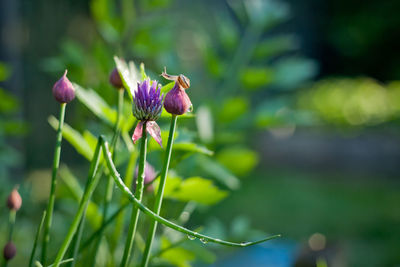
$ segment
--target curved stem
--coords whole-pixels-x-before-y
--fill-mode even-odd
[[[145,169],[146,160],[147,144],[147,139],[146,124],[144,122],[142,132],[142,138],[141,142],[140,155],[138,167],[138,177],[137,175],[135,194],[137,197],[137,201],[141,202],[144,187]],[[126,242],[123,256],[120,267],[124,267],[128,266],[130,258],[133,245],[134,237],[136,232],[137,224],[139,217],[139,209],[133,204],[130,223]]]
[[[94,190],[101,176],[102,175],[96,175],[100,160],[100,155],[102,147],[104,140],[101,135],[98,140],[96,148],[92,159],[86,184],[84,193],[81,199],[78,210],[76,213],[60,249],[57,254],[55,261],[53,265],[57,267],[59,266],[68,248],[71,241],[75,234],[83,216],[85,212],[87,205]]]
[[[95,248],[92,260],[92,266],[95,266],[97,254],[102,241],[103,231],[105,229],[104,225],[107,219],[107,217],[109,206],[112,200],[113,190],[112,178],[108,174],[107,179],[106,192],[104,196],[104,203],[102,215],[102,221],[100,230],[101,230],[98,234],[98,239]],[[119,134],[119,128],[122,114],[123,110],[124,92],[126,90],[122,89],[118,90],[118,103],[117,116],[113,132],[113,139],[112,137],[113,142],[112,147],[113,159],[115,159],[115,150]],[[76,256],[74,253],[73,257],[75,260]],[[74,267],[74,264],[71,264],[71,267]]]
[[[156,214],[144,205],[137,199],[135,197],[129,189],[123,182],[113,163],[111,158],[108,153],[109,153],[108,145],[105,141],[102,145],[104,158],[105,158],[106,164],[116,184],[122,192],[135,206],[152,219],[170,228],[185,234],[191,237],[199,238],[203,243],[210,242],[228,246],[235,247],[246,247],[258,244],[276,238],[281,237],[281,235],[276,235],[272,236],[253,242],[244,242],[238,243],[226,241],[220,239],[207,236],[178,225]]]
[[[167,175],[172,151],[173,141],[175,131],[176,127],[177,117],[176,115],[172,115],[168,141],[166,149],[165,159],[164,162],[160,178],[159,188],[156,197],[153,211],[158,215],[159,215],[161,208]],[[147,266],[149,259],[150,252],[152,244],[155,234],[157,226],[157,221],[151,221],[149,229],[148,237],[146,243],[145,249],[143,255],[142,262],[141,266]]]
[[[62,135],[62,131],[64,120],[65,115],[66,103],[62,103],[60,106],[59,125],[57,130],[55,150],[54,154],[52,174],[51,186],[49,199],[46,211],[44,234],[43,236],[41,262],[46,267],[47,246],[50,238],[50,228],[51,228],[53,212],[55,199],[55,193],[57,181],[56,178],[59,166],[60,157],[61,149]]]

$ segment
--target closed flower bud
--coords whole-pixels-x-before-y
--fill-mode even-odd
[[[7,205],[10,210],[18,211],[20,208],[22,204],[22,200],[20,195],[17,190],[18,189],[13,189],[13,190],[10,194],[7,200]]]
[[[16,255],[16,251],[17,251],[15,246],[10,240],[5,246],[3,250],[3,255],[5,260],[8,261],[12,259]]]
[[[114,68],[110,75],[109,80],[110,84],[117,89],[122,89],[124,88],[123,83],[121,79],[120,75],[117,69],[118,68]]]
[[[64,74],[54,85],[52,91],[53,91],[53,95],[56,100],[61,103],[68,103],[74,99],[75,97],[75,90],[72,84],[68,79],[66,76],[67,74],[67,69]]]
[[[181,74],[177,76],[167,74],[165,69],[161,75],[165,78],[169,80],[174,80],[175,84],[173,88],[167,93],[164,102],[164,107],[167,112],[174,115],[181,115],[189,111],[192,105],[191,101],[187,94],[184,90],[190,87],[190,81],[188,78]]]

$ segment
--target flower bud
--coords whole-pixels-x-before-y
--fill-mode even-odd
[[[9,196],[7,200],[7,205],[10,210],[18,211],[20,208],[22,204],[22,200],[21,197],[16,188],[14,189],[13,189]]]
[[[3,250],[3,255],[5,260],[8,261],[12,259],[16,255],[16,251],[17,251],[15,246],[10,240],[5,246]]]
[[[68,79],[66,76],[67,72],[67,70],[65,70],[65,72],[63,76],[54,84],[52,91],[53,91],[53,95],[56,100],[61,103],[68,103],[74,99],[75,97],[75,90],[72,84]]]
[[[167,93],[164,102],[164,107],[167,112],[174,115],[181,115],[187,112],[191,108],[192,104],[188,96],[184,90],[190,87],[190,81],[188,78],[181,74],[177,76],[167,74],[165,69],[161,75],[165,78],[169,80],[174,80],[175,84],[173,88]]]
[[[114,68],[110,75],[109,80],[110,84],[117,89],[122,89],[124,88],[123,83],[121,79],[120,75],[117,69],[118,68]]]

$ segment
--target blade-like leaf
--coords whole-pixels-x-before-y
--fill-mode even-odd
[[[76,90],[76,95],[79,100],[91,111],[99,118],[108,124],[113,126],[115,123],[117,115],[117,112],[108,105],[94,90],[90,89],[86,89],[77,84],[73,84]]]
[[[129,67],[126,62],[116,56],[114,56],[114,60],[116,64],[117,69],[120,74],[123,84],[129,95],[132,101],[132,95],[135,90],[136,84],[139,79],[139,74],[133,62],[131,60],[129,63]]]
[[[70,126],[68,124],[64,123],[62,132],[63,136],[76,150],[79,154],[83,155],[86,159],[91,160],[93,156],[94,151],[81,134]],[[48,121],[52,128],[56,130],[58,126],[58,120],[53,116],[49,116]]]

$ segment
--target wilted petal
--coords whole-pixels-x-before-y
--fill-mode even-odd
[[[160,128],[156,122],[154,121],[147,121],[146,125],[146,129],[149,134],[155,139],[158,144],[162,147],[162,143],[161,132]]]
[[[142,137],[143,127],[143,123],[145,122],[139,121],[134,131],[132,138],[134,145],[136,142],[136,141]]]

